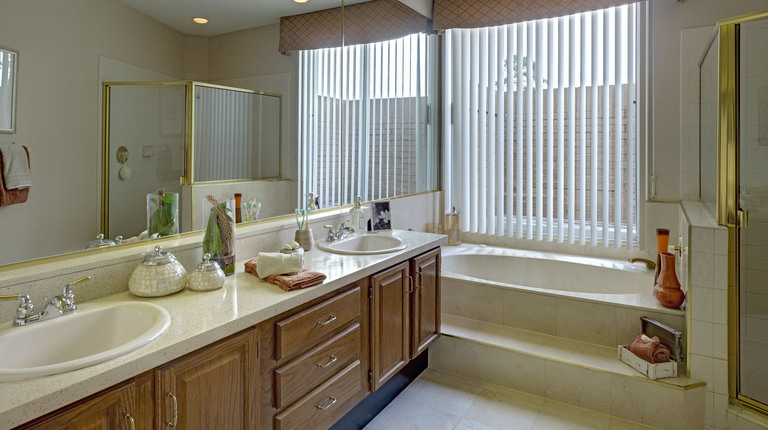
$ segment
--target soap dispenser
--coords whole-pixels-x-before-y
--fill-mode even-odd
[[[353,228],[357,231],[364,231],[365,227],[363,224],[364,220],[362,206],[362,198],[358,195],[353,206],[350,210],[351,224]]]

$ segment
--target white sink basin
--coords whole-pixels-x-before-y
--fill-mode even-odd
[[[361,235],[354,235],[336,242],[331,242],[321,241],[317,243],[317,247],[326,251],[341,254],[357,254],[361,255],[387,253],[404,249],[408,246],[401,239],[395,236],[372,234],[363,234]]]
[[[20,327],[11,327],[0,332],[0,380],[24,379],[65,372],[104,362],[137,349],[147,344],[166,331],[170,324],[170,315],[163,307],[143,302],[111,302],[78,305],[78,309],[72,314]]]

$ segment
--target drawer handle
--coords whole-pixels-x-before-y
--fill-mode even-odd
[[[337,359],[333,354],[329,357],[329,361],[325,363],[317,363],[316,366],[322,368],[328,367],[329,366],[338,360]]]
[[[319,405],[315,406],[320,410],[325,410],[329,408],[338,401],[337,400],[337,399],[331,396],[330,399],[330,400],[327,404],[323,406]]]
[[[329,318],[324,322],[320,322],[320,321],[317,322],[317,326],[324,326],[329,324],[337,319],[337,317],[333,314],[331,314]]]
[[[130,430],[135,430],[135,422],[133,417],[129,414],[125,414],[124,419],[125,419],[129,420],[130,428]]]
[[[166,396],[171,398],[173,401],[173,411],[172,415],[173,417],[173,421],[171,422],[167,422],[166,424],[167,426],[172,428],[177,426],[178,420],[178,403],[177,399],[175,395],[169,392]]]

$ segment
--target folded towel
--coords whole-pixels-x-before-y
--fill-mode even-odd
[[[644,335],[639,335],[627,344],[627,350],[628,350],[640,358],[652,364],[665,362],[669,361],[671,355],[669,349],[665,346],[661,344],[659,338],[655,336],[649,339]]]
[[[9,190],[4,183],[2,174],[0,174],[0,206],[6,206],[26,202],[28,197],[30,188],[17,189]],[[3,167],[3,161],[2,152],[0,152],[0,169]],[[28,149],[22,146],[27,156],[27,162],[29,162]]]
[[[31,187],[31,181],[30,166],[26,148],[21,145],[11,144],[0,144],[0,153],[3,159],[2,167],[3,169],[3,178],[6,190],[22,189]]]
[[[302,270],[303,264],[303,252],[285,254],[278,252],[273,253],[259,253],[257,257],[259,262],[257,276],[263,278],[271,275],[294,274]]]
[[[326,279],[326,275],[320,272],[310,271],[306,269],[302,269],[299,273],[291,275],[270,275],[264,278],[265,281],[272,283],[287,291],[309,287],[322,283]],[[258,276],[258,257],[245,262],[245,271]]]

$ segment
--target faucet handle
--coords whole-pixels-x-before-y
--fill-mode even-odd
[[[70,305],[74,305],[74,294],[72,291],[72,287],[81,283],[89,281],[91,278],[89,275],[84,277],[77,280],[67,284],[64,288],[62,295],[70,302]]]
[[[17,317],[14,323],[28,318],[33,315],[34,311],[34,306],[29,296],[25,294],[16,294],[12,295],[0,295],[0,301],[4,301],[18,299]]]

